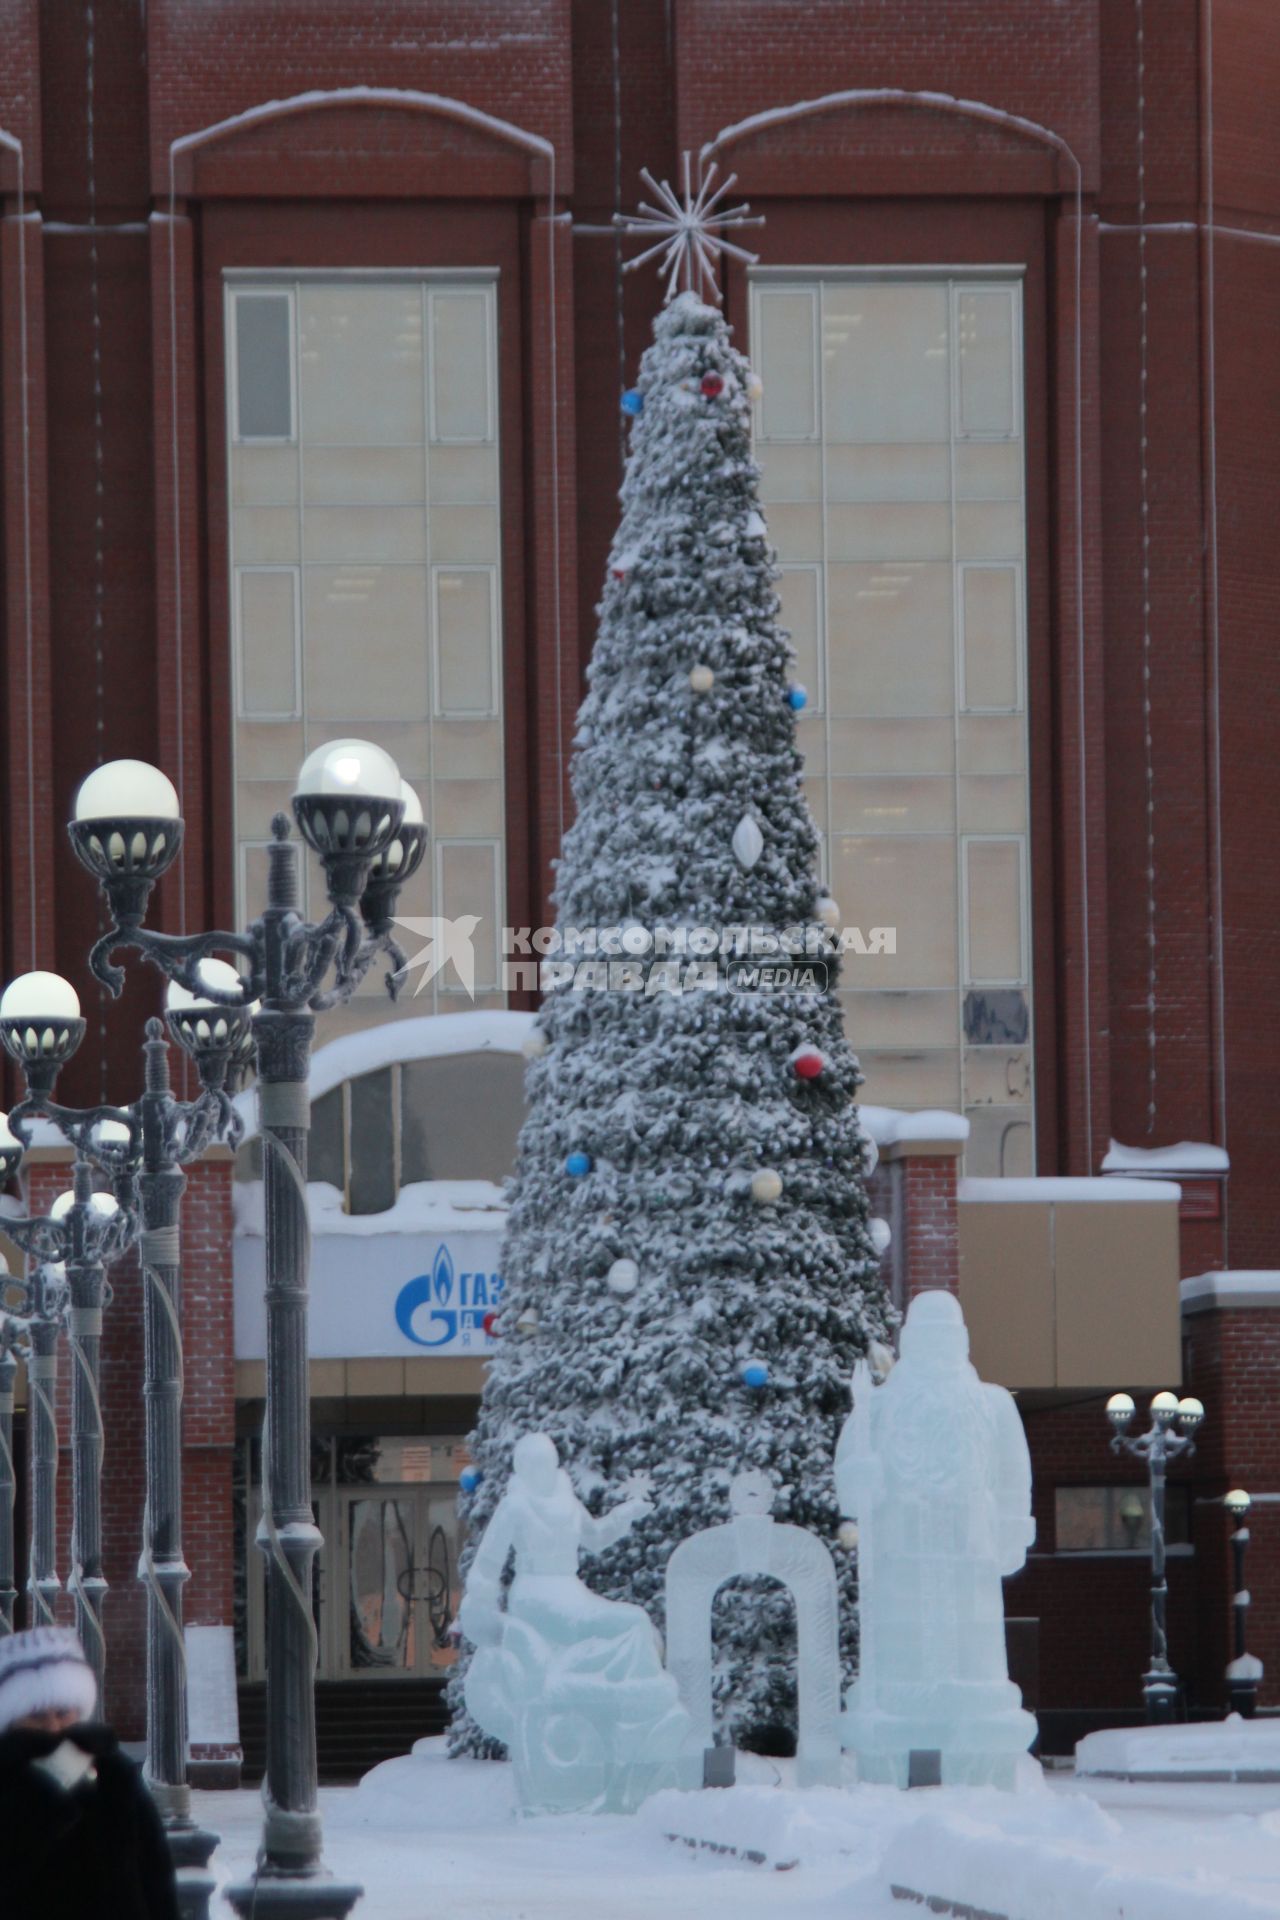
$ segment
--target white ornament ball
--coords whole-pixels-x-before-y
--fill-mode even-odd
[[[872,1217],[868,1223],[870,1236],[877,1255],[882,1258],[890,1246],[892,1239],[892,1232],[889,1224],[884,1218]]]
[[[764,842],[760,827],[752,815],[745,814],[735,829],[732,840],[732,850],[740,865],[749,871],[756,865],[763,850]]]
[[[715,680],[714,670],[710,666],[703,664],[698,664],[689,673],[689,683],[692,691],[699,694],[709,692],[713,687]]]
[[[847,1551],[852,1551],[858,1545],[858,1527],[854,1521],[843,1521],[837,1531],[837,1539],[839,1546]]]
[[[876,1170],[879,1160],[878,1146],[870,1134],[865,1134],[863,1141],[863,1169],[865,1177],[869,1178]]]
[[[522,1051],[525,1058],[531,1060],[543,1057],[548,1051],[548,1041],[544,1032],[539,1027],[533,1027],[526,1035],[522,1043]]]
[[[832,896],[828,894],[820,897],[817,906],[817,917],[821,924],[829,928],[834,928],[840,924],[841,916],[839,905]]]
[[[608,1271],[606,1278],[608,1288],[619,1295],[628,1295],[634,1291],[639,1281],[639,1265],[632,1259],[623,1257],[614,1261]]]
[[[756,1202],[763,1205],[774,1204],[781,1196],[784,1184],[781,1176],[774,1168],[763,1168],[756,1171],[751,1177],[751,1195]]]

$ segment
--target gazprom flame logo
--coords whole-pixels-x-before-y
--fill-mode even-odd
[[[429,1271],[407,1282],[396,1298],[395,1317],[401,1334],[415,1345],[435,1349],[454,1347],[483,1350],[492,1344],[483,1324],[485,1315],[499,1304],[503,1283],[500,1275],[466,1271],[457,1272],[448,1246],[440,1243]]]

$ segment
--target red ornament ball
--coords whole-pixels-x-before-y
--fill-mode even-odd
[[[818,1050],[811,1048],[803,1048],[795,1054],[792,1061],[793,1069],[797,1077],[806,1080],[816,1079],[823,1071],[825,1064],[823,1056]]]
[[[716,399],[722,392],[725,385],[722,377],[714,373],[708,373],[701,379],[701,391],[704,396],[710,399]]]
[[[498,1330],[497,1326],[498,1314],[496,1310],[489,1310],[483,1317],[482,1324],[485,1334],[490,1337],[497,1337]]]

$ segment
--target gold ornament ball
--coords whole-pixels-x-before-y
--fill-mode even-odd
[[[763,1205],[774,1204],[781,1196],[783,1189],[783,1181],[781,1175],[773,1168],[763,1168],[756,1171],[751,1178],[751,1197],[758,1203]]]
[[[817,906],[817,917],[822,924],[829,928],[833,928],[839,924],[841,916],[838,904],[832,896],[824,895],[819,900]]]
[[[837,1539],[839,1546],[847,1551],[853,1550],[858,1544],[858,1529],[856,1523],[852,1521],[845,1521],[839,1527],[837,1533]]]
[[[534,1026],[525,1037],[522,1043],[522,1051],[526,1059],[533,1060],[544,1056],[548,1050],[548,1043],[545,1033],[540,1029]]]
[[[692,691],[699,694],[709,692],[714,685],[715,675],[712,668],[704,664],[699,664],[692,669],[689,675],[689,683]]]

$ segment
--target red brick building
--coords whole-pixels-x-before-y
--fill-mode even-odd
[[[1280,566],[1269,515],[1280,462],[1280,376],[1270,315],[1280,284],[1280,22],[1263,0],[808,0],[246,0],[59,6],[4,0],[0,83],[0,604],[6,679],[1,937],[4,974],[55,966],[81,991],[90,1027],[63,1098],[130,1097],[157,981],[135,969],[119,1007],[101,1007],[84,965],[99,909],[61,831],[78,780],[100,759],[134,754],[165,766],[184,799],[186,855],[158,895],[160,925],[234,924],[259,898],[265,827],[306,747],[348,730],[378,737],[423,791],[435,849],[412,910],[481,920],[477,1019],[530,1001],[504,989],[498,929],[540,923],[566,806],[565,762],[625,449],[619,398],[646,343],[659,288],[611,223],[688,152],[735,173],[757,214],[758,267],[729,269],[724,304],[765,385],[757,423],[765,502],[811,703],[801,727],[831,883],[858,924],[896,924],[899,953],[855,962],[845,1004],[875,1104],[969,1123],[883,1133],[897,1285],[960,1284],[981,1364],[1021,1392],[1036,1463],[1041,1542],[1008,1607],[1040,1622],[1038,1700],[1055,1737],[1136,1709],[1144,1649],[1144,1519],[1106,1447],[1105,1393],[1185,1382],[1209,1407],[1172,1573],[1175,1658],[1197,1711],[1221,1707],[1228,1597],[1224,1488],[1280,1495],[1268,1393],[1280,1324],[1269,1290],[1280,1032],[1274,1013],[1280,798],[1267,731]],[[485,1125],[508,1043],[415,1040],[381,1080],[353,1063],[385,1009],[365,999],[335,1024],[312,1169],[354,1217],[390,1209],[404,1183],[498,1177],[511,1141]],[[210,1161],[187,1210],[190,1619],[231,1624],[234,1529],[249,1527],[260,1361],[232,1321],[231,1174]],[[410,1570],[444,1524],[419,1486],[447,1488],[478,1384],[478,1358],[376,1348],[316,1352],[325,1519],[354,1556],[370,1496],[338,1496],[346,1434],[432,1447],[384,1479]],[[120,1275],[106,1340],[113,1711],[137,1731],[138,1300]],[[1197,1145],[1127,1171],[1183,1176],[1181,1200],[987,1184],[1099,1176],[1112,1139],[1138,1150]],[[1256,1647],[1280,1684],[1280,1517],[1260,1503],[1253,1535]],[[358,1657],[331,1602],[331,1679],[403,1661],[409,1628]],[[408,1015],[472,1012],[441,978]],[[1229,1276],[1191,1292],[1180,1343],[1178,1276]],[[462,1114],[455,1139],[431,1134],[443,1098]],[[246,1574],[238,1598],[243,1644],[256,1606]],[[430,1674],[422,1613],[411,1667]]]

